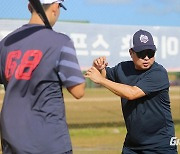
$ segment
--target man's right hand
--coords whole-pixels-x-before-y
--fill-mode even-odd
[[[106,57],[104,56],[102,57],[100,57],[96,59],[93,61],[93,65],[97,70],[102,71],[108,64],[106,60]]]

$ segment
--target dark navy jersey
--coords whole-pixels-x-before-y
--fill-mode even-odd
[[[161,148],[170,148],[170,140],[174,135],[174,125],[172,119],[170,106],[169,91],[169,82],[167,72],[162,66],[155,62],[154,63],[151,68],[145,71],[140,71],[135,69],[134,63],[131,61],[125,61],[127,62],[122,62],[112,68],[106,68],[107,74],[107,78],[112,81],[133,86],[137,86],[147,95],[143,97],[135,100],[121,99],[123,115],[124,117],[127,130],[127,133],[124,145],[133,149],[138,149]]]
[[[0,80],[4,85],[6,90],[3,105],[1,116],[1,130],[3,147],[4,153],[11,149],[12,153],[25,154],[23,153],[42,154],[59,154],[71,150],[72,148],[65,115],[65,108],[62,90],[63,86],[68,88],[82,83],[85,81],[79,65],[73,43],[69,37],[63,34],[58,33],[39,25],[31,25],[27,24],[10,34],[0,42]]]

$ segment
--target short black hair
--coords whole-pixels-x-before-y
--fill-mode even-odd
[[[49,8],[51,4],[43,4],[42,6],[45,12],[48,8]],[[29,5],[29,9],[31,13],[35,11],[32,5],[30,3]]]

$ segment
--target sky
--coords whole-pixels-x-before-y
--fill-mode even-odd
[[[66,11],[62,9],[61,14],[59,20],[64,21],[69,21],[88,22],[98,24],[102,24],[125,25],[133,25],[156,26],[175,26],[180,27],[180,0],[65,0],[64,3],[68,10]],[[27,9],[28,0],[1,0],[0,7],[0,18],[21,19],[27,19],[31,16]]]
[[[89,21],[93,23],[113,24],[132,25],[147,25],[170,26],[180,26],[180,0],[79,0],[81,1],[76,0],[76,7],[72,7],[70,3],[71,3],[71,0],[66,0],[64,4],[68,7],[70,11],[75,12],[74,18],[75,16],[77,20],[84,20],[82,19]],[[70,18],[72,13],[68,13],[64,15],[64,18]]]

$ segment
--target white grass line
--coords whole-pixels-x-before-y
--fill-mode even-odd
[[[120,101],[120,98],[116,97],[105,97],[101,98],[103,97],[95,98],[87,97],[89,98],[84,98],[77,100],[74,98],[66,98],[64,99],[66,103],[67,102],[105,102],[110,101],[108,102],[113,101]]]
[[[103,102],[101,103],[106,102],[117,101],[121,102],[120,96],[119,98],[115,96],[116,97],[101,97],[97,98],[99,97],[95,98],[92,97],[84,98],[77,100],[74,98],[66,98],[64,99],[66,103],[67,102]],[[171,99],[176,100],[180,100],[180,96],[178,95],[174,95],[176,96],[171,96],[170,99],[171,102],[173,100]]]

